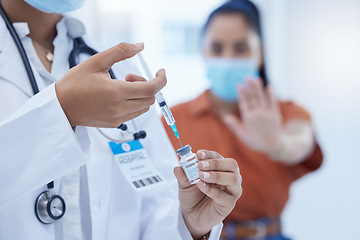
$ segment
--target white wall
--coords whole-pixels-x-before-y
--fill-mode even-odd
[[[291,194],[291,199],[284,214],[284,220],[286,224],[286,231],[299,239],[360,239],[359,227],[360,223],[357,217],[360,213],[360,189],[358,185],[360,181],[360,157],[359,152],[360,138],[360,108],[359,103],[360,97],[358,93],[360,86],[360,1],[352,0],[306,0],[298,1],[292,0],[285,3],[286,12],[283,18],[285,24],[283,32],[285,39],[282,55],[275,63],[278,69],[282,67],[284,71],[278,80],[284,88],[281,93],[285,96],[290,96],[311,111],[318,138],[325,155],[325,162],[320,171],[302,179],[293,186]]]
[[[283,215],[285,232],[296,239],[304,240],[341,239],[359,240],[360,192],[359,188],[360,178],[360,109],[359,105],[360,75],[360,0],[257,0],[263,12],[263,19],[266,42],[266,57],[270,78],[278,96],[282,98],[290,98],[304,106],[311,112],[318,139],[325,154],[325,162],[320,170],[303,178],[294,184],[291,190],[291,197]],[[153,72],[163,66],[167,71],[168,83],[163,93],[171,105],[194,97],[206,87],[202,60],[200,55],[194,52],[182,53],[186,50],[183,27],[199,28],[203,24],[209,12],[223,0],[89,0],[84,11],[79,11],[75,14],[85,20],[89,27],[89,33],[109,46],[121,41],[145,42],[144,56]]]

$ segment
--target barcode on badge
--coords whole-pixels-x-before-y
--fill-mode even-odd
[[[143,179],[137,180],[132,182],[137,189],[138,189],[155,184],[159,183],[163,181],[160,177],[159,175],[154,175],[156,176],[151,176]]]

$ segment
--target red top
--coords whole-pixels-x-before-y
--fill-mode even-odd
[[[215,113],[212,109],[208,95],[208,91],[204,93],[194,100],[175,106],[171,110],[176,120],[176,125],[180,135],[180,138],[183,144],[190,144],[194,152],[200,149],[205,149],[219,152],[222,156],[236,159],[239,165],[243,181],[242,185],[243,189],[243,194],[237,203],[235,208],[226,220],[251,220],[263,217],[279,217],[288,199],[290,183],[306,174],[319,168],[322,162],[323,156],[319,147],[316,143],[316,148],[309,158],[297,165],[293,166],[288,166],[271,160],[267,155],[251,150],[235,136]],[[304,109],[291,102],[279,102],[280,110],[282,114],[284,123],[292,119],[303,119],[310,122],[310,116]],[[170,139],[175,149],[180,148],[180,144],[174,135],[171,129],[162,117],[163,123]]]

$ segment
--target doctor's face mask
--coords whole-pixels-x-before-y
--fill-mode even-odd
[[[82,7],[86,0],[23,0],[27,3],[33,7],[44,12],[51,13],[55,13],[59,14],[72,11]]]

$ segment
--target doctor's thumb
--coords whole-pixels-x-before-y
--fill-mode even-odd
[[[176,178],[177,179],[179,188],[181,189],[189,187],[191,185],[188,180],[186,176],[184,171],[183,171],[182,167],[178,166],[176,166],[173,171]]]
[[[113,47],[98,53],[93,56],[87,60],[91,65],[91,69],[93,69],[96,71],[102,71],[106,72],[116,63],[132,57],[136,55],[136,54],[144,49],[144,44],[142,43],[133,44],[125,43],[123,42]]]

